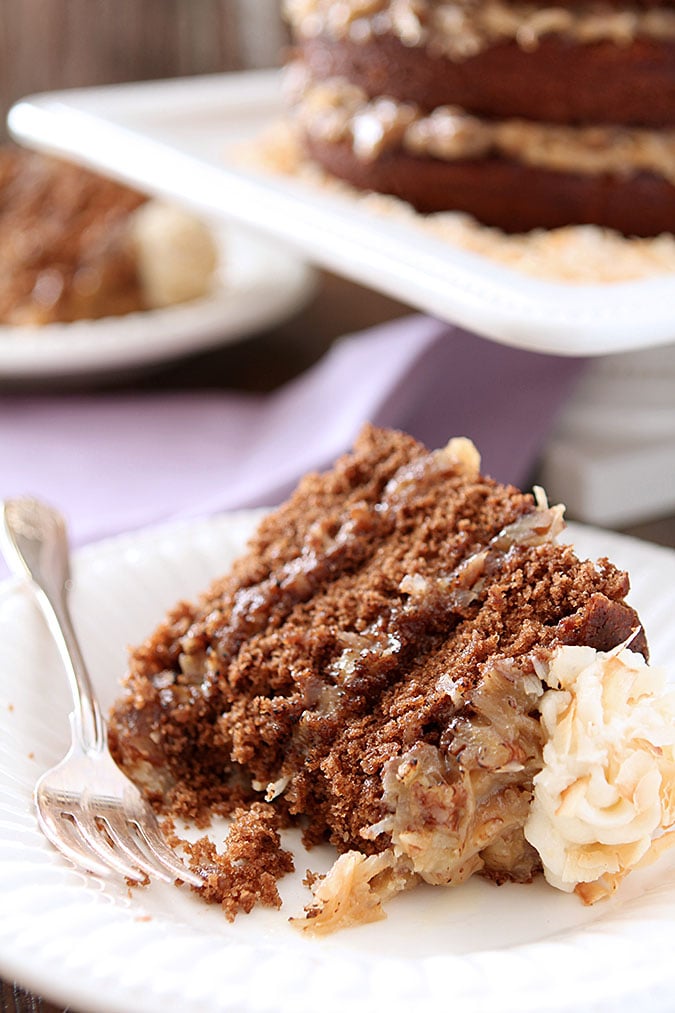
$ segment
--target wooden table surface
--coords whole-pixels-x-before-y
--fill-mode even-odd
[[[316,296],[298,316],[253,338],[144,375],[133,382],[134,389],[176,389],[213,388],[258,391],[270,390],[303,371],[320,358],[338,336],[396,318],[411,311],[405,306],[328,274],[321,274]],[[63,1008],[22,989],[20,984],[0,980],[1,1013],[62,1013]],[[629,534],[675,548],[675,517],[668,517],[622,530]]]

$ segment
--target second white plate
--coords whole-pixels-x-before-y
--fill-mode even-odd
[[[301,308],[314,289],[314,273],[305,263],[289,255],[286,249],[247,230],[233,226],[219,229],[217,234],[222,261],[211,294],[204,298],[165,308],[94,320],[49,324],[39,327],[0,326],[0,381],[57,380],[109,376],[181,358],[247,337],[286,318]]]
[[[67,155],[156,194],[177,198],[207,212],[244,223],[285,242],[316,263],[390,295],[424,311],[510,345],[550,353],[587,356],[657,345],[675,340],[672,306],[675,293],[675,275],[609,284],[578,284],[550,282],[528,277],[429,235],[413,222],[378,216],[360,202],[329,193],[290,177],[246,169],[232,151],[238,142],[256,137],[282,114],[279,72],[262,71],[51,93],[25,98],[10,111],[9,126],[15,137],[24,144]]]

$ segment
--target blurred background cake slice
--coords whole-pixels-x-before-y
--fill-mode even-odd
[[[134,189],[68,162],[8,145],[0,150],[0,322],[14,326],[35,325],[123,315],[200,298],[209,292],[217,261],[216,245],[208,227],[185,210],[152,200]]]

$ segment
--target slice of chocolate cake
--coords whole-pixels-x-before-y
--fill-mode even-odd
[[[629,579],[607,561],[580,561],[570,546],[555,542],[563,526],[562,509],[480,475],[477,449],[464,438],[432,453],[407,435],[368,427],[331,472],[306,476],[289,502],[263,520],[244,557],[195,604],[181,604],[133,655],[125,695],[112,714],[110,736],[115,758],[166,814],[198,819],[240,810],[236,824],[237,857],[221,861],[205,846],[193,850],[192,862],[208,879],[207,897],[222,901],[232,916],[241,896],[278,903],[269,878],[288,870],[275,830],[298,822],[308,845],[329,840],[341,855],[329,876],[315,883],[315,904],[300,925],[320,932],[381,916],[382,900],[420,880],[451,886],[478,872],[495,881],[529,881],[544,867],[549,880],[568,890],[583,882],[589,899],[609,890],[651,848],[653,835],[675,819],[674,711],[658,701],[657,678],[646,664],[647,644],[637,615],[625,601]]]
[[[209,228],[185,210],[161,202],[79,165],[9,144],[0,146],[0,325],[31,327],[113,317],[157,309],[205,297],[212,287],[218,252]]]

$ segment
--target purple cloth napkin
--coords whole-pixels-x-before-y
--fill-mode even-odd
[[[61,395],[4,395],[0,400],[0,497],[29,493],[53,502],[67,516],[74,545],[179,517],[203,516],[223,509],[277,504],[305,471],[325,468],[350,445],[365,420],[406,430],[432,446],[440,446],[452,435],[469,435],[482,451],[484,471],[501,480],[525,484],[560,406],[583,365],[580,360],[541,355],[507,348],[426,317],[412,316],[342,339],[311,369],[269,396],[222,392]]]

